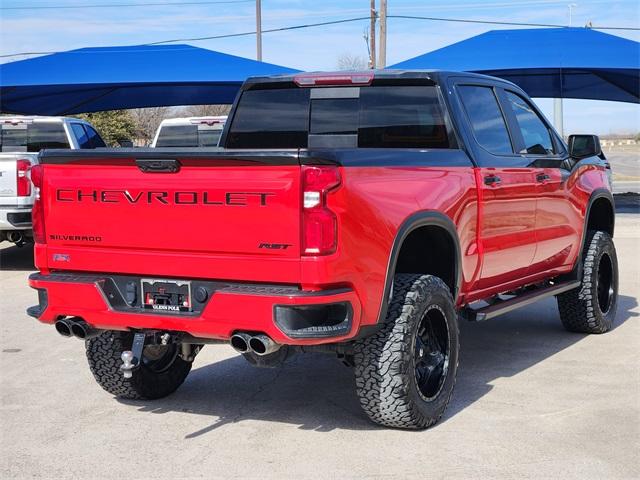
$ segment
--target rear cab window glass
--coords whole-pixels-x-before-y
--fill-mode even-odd
[[[155,146],[158,147],[217,147],[222,131],[221,126],[211,127],[207,125],[189,124],[191,125],[165,125],[161,126]]]
[[[436,86],[393,86],[345,87],[344,90],[360,90],[357,94],[336,95],[337,98],[326,98],[309,94],[312,89],[300,87],[253,90],[244,92],[239,102],[227,136],[226,148],[307,148],[309,134],[315,136],[353,136],[353,145],[362,148],[456,148],[445,120],[445,112]],[[322,144],[331,145],[330,141]]]
[[[357,133],[359,108],[358,99],[354,98],[337,98],[335,99],[315,99],[312,101],[310,131],[311,134],[327,135],[352,134]]]
[[[206,128],[198,127],[198,146],[203,147],[217,147],[219,142],[220,137],[222,132],[222,128]]]
[[[90,142],[87,134],[82,124],[78,123],[72,123],[71,126],[72,131],[80,149],[85,149],[89,148]]]
[[[88,139],[89,148],[102,148],[107,147],[105,143],[98,133],[90,126],[85,124],[83,126],[86,132]]]
[[[156,143],[156,147],[194,147],[198,145],[197,125],[166,125],[161,127]]]
[[[518,153],[525,154],[552,155],[555,151],[550,132],[546,125],[532,106],[524,99],[520,96],[510,91],[504,91],[509,105],[515,117],[524,141],[524,149]]]
[[[505,121],[492,87],[468,85],[459,85],[458,91],[467,114],[475,137],[478,143],[490,153],[498,155],[506,155],[513,154],[513,149]]]
[[[250,90],[243,92],[235,113],[225,146],[229,148],[278,148],[285,149],[306,148],[309,126],[309,89],[304,88],[278,88],[276,89],[264,89]]]
[[[18,122],[16,123],[3,123],[0,127],[0,149],[5,152],[10,151],[16,151],[37,152],[46,148],[50,149],[57,148],[65,149],[70,147],[64,127],[61,122]]]

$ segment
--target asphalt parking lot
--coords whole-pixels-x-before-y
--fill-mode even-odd
[[[172,397],[152,402],[116,400],[99,388],[88,370],[81,341],[59,337],[52,327],[40,324],[23,313],[35,300],[35,293],[26,286],[26,277],[33,270],[31,248],[4,247],[0,252],[0,478],[265,478],[581,478],[640,478],[640,470],[640,266],[640,214],[618,214],[615,240],[620,262],[620,298],[615,329],[606,335],[586,336],[563,331],[553,299],[483,324],[461,324],[461,360],[457,386],[446,416],[436,427],[419,433],[385,429],[370,424],[358,406],[351,371],[329,356],[316,355],[298,356],[280,370],[256,370],[226,346],[209,346],[199,355],[185,384]]]

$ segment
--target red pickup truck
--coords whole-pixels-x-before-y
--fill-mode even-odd
[[[372,421],[391,427],[424,428],[434,424],[443,413],[453,391],[459,355],[458,320],[483,321],[543,298],[556,296],[562,323],[569,331],[601,333],[610,329],[616,313],[618,281],[610,171],[595,135],[572,135],[567,146],[523,91],[511,83],[480,75],[446,72],[372,71],[351,73],[320,73],[249,79],[238,94],[218,149],[127,149],[88,151],[45,150],[30,175],[39,193],[33,212],[37,272],[29,280],[40,300],[27,314],[54,326],[61,335],[84,338],[90,368],[102,388],[119,397],[153,399],[171,394],[186,378],[195,356],[205,344],[228,343],[255,366],[280,366],[293,352],[330,351],[354,367],[356,388],[363,408]]]

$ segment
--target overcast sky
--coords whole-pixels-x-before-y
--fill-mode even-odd
[[[169,39],[208,36],[251,31],[255,30],[255,4],[253,0],[230,0],[226,3],[201,5],[178,4],[178,0],[0,0],[0,54],[34,51],[58,51],[91,46],[128,45],[141,44]],[[578,0],[574,2],[548,0],[487,1],[473,0],[388,0],[390,14],[558,24],[568,24],[568,3],[574,3],[572,26],[583,26],[590,21],[595,25],[639,27],[640,23],[640,2],[636,0]],[[367,57],[363,33],[369,22],[360,21],[351,23],[267,34],[263,34],[263,60],[303,70],[331,70],[336,68],[338,58],[343,54]],[[388,26],[388,64],[392,64],[498,27],[483,25],[391,19]],[[263,0],[263,29],[367,16],[369,0],[327,0],[323,1]],[[608,133],[640,131],[640,105],[593,101],[565,100],[565,133],[580,132]],[[187,43],[232,54],[255,58],[255,36]],[[39,9],[27,10],[11,8],[34,6],[46,7],[102,5],[119,4],[116,8]],[[620,31],[605,31],[640,42],[640,32]],[[538,100],[548,117],[552,118],[552,100]],[[174,5],[130,7],[121,4],[174,3]]]

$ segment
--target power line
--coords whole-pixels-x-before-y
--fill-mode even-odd
[[[268,29],[263,29],[261,33],[269,33],[314,27],[332,25],[352,22],[365,20],[369,20],[371,18],[367,16],[368,17],[361,17],[315,23]],[[183,38],[159,41],[145,44],[146,45],[156,45],[176,42],[193,41],[199,41],[244,36],[255,35],[257,31],[252,31],[250,32],[244,32],[238,33],[203,37]]]
[[[556,24],[529,23],[521,22],[492,21],[488,20],[479,20],[463,19],[451,18],[429,17],[422,16],[400,15],[388,15],[388,18],[407,19],[417,20],[438,21],[448,22],[467,23],[482,24],[497,25],[520,26],[543,27],[553,27],[557,28],[562,27],[566,27],[566,25]]]
[[[369,17],[358,17],[356,18],[345,19],[339,20],[315,23],[268,29],[263,29],[261,33],[269,33],[292,30],[346,23],[365,20],[369,20]],[[255,35],[256,31],[242,32],[237,33],[203,37],[181,38],[152,42],[143,45],[157,45],[178,42],[190,41],[191,42],[209,40],[229,38]],[[59,51],[34,51],[32,52],[24,52],[0,55],[0,58],[5,58],[26,55],[39,55],[63,53]],[[75,52],[78,53],[86,53],[84,52]]]
[[[450,18],[432,17],[401,15],[387,15],[387,18],[451,22],[511,26],[545,27],[560,28],[566,28],[566,25],[535,23],[511,22]],[[330,21],[267,29],[263,29],[261,33],[270,33],[286,31],[354,22],[359,21],[370,20],[369,16],[365,17],[359,17]],[[236,33],[202,37],[178,38],[153,42],[143,45],[156,45],[180,42],[193,42],[255,35],[257,31],[250,31]],[[34,51],[0,55],[0,58],[5,58],[26,55],[38,55],[62,53],[58,51]],[[593,26],[592,29],[601,30],[619,30],[640,31],[640,28],[632,27],[602,26]],[[244,1],[254,1],[252,0],[241,0]]]
[[[0,6],[0,10],[47,10],[70,9],[82,9],[105,8],[134,7],[165,6],[203,5],[222,4],[253,3],[254,0],[216,0],[214,1],[197,1],[175,2],[168,2],[164,3],[160,2],[146,3],[128,3],[106,4],[94,4],[72,5],[57,5],[35,6],[22,6],[12,7]]]
[[[482,20],[463,19],[455,18],[432,17],[403,15],[387,15],[388,18],[422,20],[464,23],[483,24],[492,25],[515,26],[543,27],[562,28],[566,28],[566,25],[558,24],[531,23]],[[593,26],[592,29],[605,30],[621,30],[640,31],[640,28],[634,27],[599,26]]]

